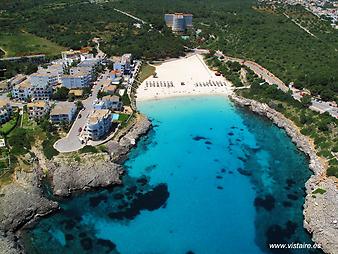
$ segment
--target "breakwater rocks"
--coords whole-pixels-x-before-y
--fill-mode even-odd
[[[280,128],[283,128],[290,137],[297,147],[309,157],[309,167],[314,173],[306,184],[306,191],[307,195],[305,201],[303,215],[304,213],[304,226],[312,235],[313,240],[320,245],[324,252],[332,254],[338,253],[338,198],[337,179],[325,177],[327,165],[326,161],[318,156],[311,140],[307,137],[301,134],[298,128],[291,120],[287,119],[284,115],[264,104],[259,102],[234,95],[230,95],[229,98],[238,105],[243,107],[247,107],[253,112],[268,118]]]
[[[0,253],[24,253],[18,242],[18,239],[15,235],[16,231],[29,222],[40,216],[43,216],[50,213],[58,208],[58,204],[45,198],[40,187],[40,180],[34,169],[32,173],[18,172],[15,175],[15,180],[11,183],[2,187],[0,191]]]

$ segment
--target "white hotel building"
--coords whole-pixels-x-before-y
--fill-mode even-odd
[[[78,71],[78,72],[73,74],[67,75],[63,75],[61,79],[62,85],[67,88],[70,89],[89,87],[91,80],[91,73],[86,72],[82,71]]]
[[[102,138],[108,134],[110,129],[111,129],[112,123],[112,118],[111,111],[107,109],[100,109],[98,110],[94,110],[89,116],[84,131],[84,138],[88,140],[98,140]]]

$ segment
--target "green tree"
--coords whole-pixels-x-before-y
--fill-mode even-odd
[[[302,95],[301,102],[304,107],[309,107],[312,103],[312,97],[309,95],[304,95],[303,97]]]
[[[56,100],[65,101],[68,99],[69,89],[65,87],[62,86],[62,87],[57,88],[57,89],[52,96],[52,99]]]

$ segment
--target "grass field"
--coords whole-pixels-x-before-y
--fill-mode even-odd
[[[156,68],[155,67],[148,64],[143,64],[145,65],[142,65],[140,72],[138,76],[138,81],[142,83],[143,81],[155,73]]]
[[[0,48],[6,53],[3,56],[1,51],[0,53],[0,57],[8,57],[29,55],[40,54],[53,55],[57,55],[62,51],[66,49],[46,39],[33,35],[29,33],[16,32],[11,34],[7,33],[0,33]]]

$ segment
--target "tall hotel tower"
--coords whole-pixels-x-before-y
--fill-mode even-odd
[[[192,21],[193,15],[191,14],[179,13],[176,13],[172,14],[165,14],[164,18],[167,26],[171,28],[173,32],[178,33],[183,33],[187,30],[192,28]]]

